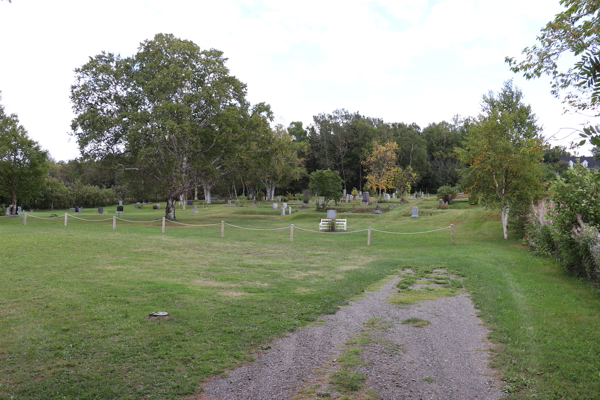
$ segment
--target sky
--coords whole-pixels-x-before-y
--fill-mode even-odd
[[[341,109],[390,122],[416,123],[423,128],[432,123],[451,120],[454,115],[477,116],[482,96],[490,91],[498,92],[506,80],[511,79],[524,93],[524,102],[531,105],[551,145],[567,145],[578,137],[576,131],[588,119],[583,115],[564,114],[561,102],[550,94],[550,81],[546,77],[529,81],[511,72],[504,60],[506,56],[518,57],[523,48],[533,45],[541,28],[562,10],[558,0],[313,0],[296,1],[274,0],[101,0],[0,0],[0,90],[6,111],[17,115],[31,138],[39,142],[56,161],[79,157],[76,139],[69,135],[73,115],[69,95],[74,79],[74,70],[102,51],[128,56],[135,54],[141,42],[159,33],[168,33],[194,42],[203,49],[215,48],[224,52],[230,72],[247,85],[250,103],[266,102],[272,106],[276,122],[286,126],[293,121],[302,121],[306,127],[315,115]],[[581,156],[592,154],[588,146],[574,150]]]

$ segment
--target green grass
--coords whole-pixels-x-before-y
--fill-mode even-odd
[[[426,326],[431,325],[430,321],[418,318],[410,318],[402,321],[402,324],[409,324],[414,327],[421,328],[425,327]]]
[[[412,203],[382,214],[338,214],[347,219],[350,231],[372,227],[384,231],[419,232],[456,224],[457,244],[452,246],[449,230],[420,235],[391,235],[374,232],[372,246],[367,246],[367,231],[355,234],[294,232],[294,242],[289,242],[289,230],[247,231],[225,226],[225,237],[220,239],[220,226],[192,227],[167,223],[166,233],[161,235],[160,222],[142,223],[118,222],[114,232],[111,221],[91,222],[69,219],[69,227],[63,227],[64,210],[33,213],[39,217],[57,213],[61,218],[49,220],[30,219],[25,227],[19,218],[0,217],[0,377],[0,398],[171,398],[199,392],[204,380],[247,362],[254,351],[264,351],[273,340],[330,312],[390,276],[401,275],[407,267],[433,275],[431,291],[398,287],[402,304],[468,290],[472,295],[496,345],[493,360],[504,379],[507,398],[590,399],[600,393],[600,296],[592,284],[565,275],[552,260],[535,257],[515,239],[503,240],[498,214],[461,203],[444,210],[430,210],[438,200],[420,201],[421,218],[410,218]],[[263,203],[260,208],[214,205],[193,215],[191,209],[177,211],[178,221],[193,224],[217,224],[222,220],[235,225],[254,228],[280,228],[294,226],[316,230],[323,213],[312,208],[281,217],[269,210],[270,204]],[[126,208],[122,218],[141,221],[162,218],[164,210]],[[169,311],[168,319],[146,318],[152,311]],[[452,272],[450,279],[434,272],[438,267]],[[94,219],[106,218],[87,211],[79,217]],[[374,329],[383,323],[371,321]],[[115,208],[108,208],[110,218]]]

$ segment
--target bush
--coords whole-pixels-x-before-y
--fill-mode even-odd
[[[0,204],[0,216],[2,216],[6,215],[6,208],[4,204]]]
[[[458,193],[458,189],[454,187],[448,186],[443,186],[437,189],[437,197],[438,199],[442,199],[449,204],[452,204],[452,200],[457,197]]]

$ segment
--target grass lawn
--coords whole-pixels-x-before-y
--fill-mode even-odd
[[[112,221],[88,222],[69,218],[68,228],[63,226],[64,211],[54,211],[60,218],[48,220],[29,218],[25,227],[20,219],[0,216],[0,399],[99,398],[177,398],[199,391],[204,380],[250,360],[249,356],[272,340],[335,310],[369,286],[412,266],[448,268],[465,275],[464,285],[472,295],[491,331],[491,339],[497,343],[494,364],[505,381],[506,398],[593,399],[600,393],[600,294],[590,283],[564,275],[555,262],[530,254],[517,239],[503,240],[498,213],[458,203],[445,210],[434,210],[437,199],[420,200],[421,218],[410,218],[413,202],[382,214],[339,214],[337,218],[348,218],[349,231],[372,228],[385,231],[414,232],[431,230],[456,224],[457,245],[452,245],[449,229],[422,235],[395,235],[373,232],[372,246],[367,246],[367,233],[314,233],[295,229],[293,242],[289,242],[289,229],[269,231],[241,230],[227,225],[222,239],[219,226],[197,227],[167,223],[166,234],[161,233],[160,222],[140,223],[117,221],[117,229],[112,231]],[[191,208],[177,211],[178,222],[193,224],[218,224],[222,219],[232,225],[257,228],[297,227],[316,230],[324,212],[296,208],[293,214],[282,217],[265,202],[260,208],[214,205],[193,215]],[[165,210],[135,209],[130,204],[119,217],[139,221],[162,218]],[[86,210],[80,218],[99,219],[112,217],[116,207],[107,207],[108,217]],[[167,311],[172,315],[165,319],[147,317],[153,311]],[[35,212],[33,216],[49,216],[51,212]]]

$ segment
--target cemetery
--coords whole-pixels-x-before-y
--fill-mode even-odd
[[[287,205],[264,202],[244,207],[229,207],[226,201],[206,206],[179,207],[176,221],[163,220],[164,210],[151,207],[105,206],[102,215],[70,210],[47,212],[21,213],[18,218],[0,218],[0,229],[7,233],[8,245],[20,259],[4,258],[0,286],[5,300],[21,298],[33,287],[31,282],[43,282],[26,303],[11,303],[16,313],[3,317],[1,345],[14,361],[1,367],[15,391],[30,390],[45,394],[47,384],[69,391],[62,378],[67,372],[79,376],[84,367],[99,383],[85,386],[88,392],[111,386],[115,398],[136,390],[134,382],[120,379],[111,367],[136,369],[137,380],[153,390],[166,396],[196,392],[210,377],[245,363],[255,351],[286,332],[293,331],[329,313],[333,313],[351,297],[398,274],[399,268],[444,266],[465,276],[464,287],[472,294],[487,322],[521,338],[526,347],[506,344],[498,362],[508,357],[526,365],[533,360],[528,354],[546,351],[546,341],[520,334],[519,323],[502,317],[498,310],[514,307],[506,280],[507,270],[522,287],[528,301],[541,305],[549,311],[527,319],[530,325],[544,324],[545,337],[556,337],[561,326],[547,322],[560,317],[553,309],[566,301],[583,316],[581,322],[571,321],[564,340],[573,341],[585,329],[588,340],[599,341],[598,330],[590,332],[588,326],[600,323],[597,314],[588,314],[599,303],[585,283],[557,275],[551,261],[533,257],[517,242],[505,247],[498,240],[497,213],[460,201],[440,210],[438,199],[425,197],[405,203],[393,198],[387,203],[361,206],[362,198],[317,210],[320,199],[314,198],[306,209],[301,201],[287,201]],[[559,290],[540,293],[529,290],[528,271],[535,271],[541,282],[562,282]],[[596,361],[583,348],[559,356],[567,363],[579,364],[584,359],[592,367]],[[31,375],[60,361],[68,359],[38,381],[16,374],[15,366]],[[321,230],[319,225],[328,218],[345,223],[345,229]],[[185,373],[164,372],[158,380],[154,365],[166,371],[177,369]],[[564,300],[566,290],[580,294],[581,298]],[[211,309],[226,309],[227,318],[214,313]],[[148,314],[166,312],[165,316],[149,318]],[[491,331],[500,341],[507,334]],[[383,214],[372,214],[379,204]],[[28,355],[37,354],[35,364]],[[485,269],[485,280],[478,276]],[[526,262],[528,270],[518,267]]]

